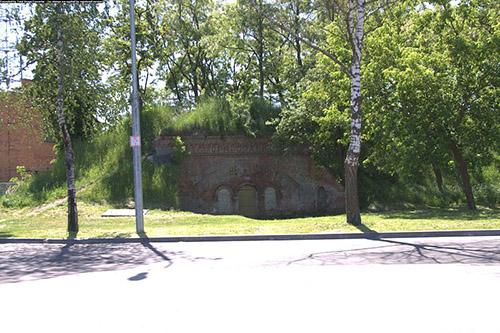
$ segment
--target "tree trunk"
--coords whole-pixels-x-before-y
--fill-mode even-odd
[[[439,190],[441,192],[443,192],[443,182],[442,175],[440,169],[433,165],[433,170],[436,178],[436,182]]]
[[[193,76],[193,87],[194,99],[196,103],[197,101],[198,103],[199,99],[198,80],[196,72],[196,70],[195,69]]]
[[[345,185],[345,179],[344,162],[346,157],[345,154],[343,145],[338,140],[342,139],[343,133],[342,129],[340,127],[336,127],[336,133],[337,145],[336,143],[337,149],[337,156],[339,164],[339,166],[341,169],[341,183],[344,187]]]
[[[259,55],[258,58],[259,79],[259,96],[262,100],[264,97],[265,77],[264,70],[264,66],[263,61],[264,63],[263,48],[263,41],[259,41],[258,48]]]
[[[300,33],[300,25],[299,27],[300,19],[300,7],[299,0],[295,1],[295,10],[294,23],[295,31],[294,35],[295,39],[295,44],[297,63],[299,67],[300,71],[303,77],[305,74],[305,70],[303,66],[301,51],[301,46],[300,41],[297,37]]]
[[[258,25],[257,30],[258,42],[257,40],[258,48],[257,46],[258,58],[259,80],[259,96],[262,100],[264,97],[265,78],[264,67],[264,42],[263,29],[264,31],[263,23],[264,19],[261,13],[258,13],[259,17]],[[262,1],[260,1],[259,5],[262,9]]]
[[[357,163],[348,163],[346,158],[345,167],[345,198],[346,212],[347,222],[353,225],[357,225],[361,224],[361,220],[359,203],[357,187],[357,171],[358,167]]]
[[[64,117],[63,111],[64,103],[63,76],[63,72],[64,68],[63,63],[63,42],[64,44],[60,17],[61,15],[61,6],[60,3],[57,7],[58,28],[57,35],[57,46],[58,68],[58,88],[56,110],[57,111],[58,123],[62,136],[65,155],[65,162],[68,193],[68,232],[78,232],[78,219],[76,197],[75,179],[74,158],[74,153],[72,147],[71,140]]]
[[[350,0],[350,7],[348,19],[348,27],[350,38],[352,56],[351,61],[351,74],[350,78],[351,90],[351,136],[346,158],[344,163],[345,175],[345,201],[347,221],[350,224],[357,225],[361,224],[360,210],[357,185],[357,172],[359,160],[361,144],[361,105],[362,101],[361,90],[361,65],[362,45],[364,34],[364,0]],[[356,7],[356,23],[353,16]]]
[[[471,211],[476,209],[476,207],[472,189],[470,182],[470,178],[468,173],[466,164],[456,145],[452,140],[450,146],[456,163],[460,173],[463,184],[468,207]]]

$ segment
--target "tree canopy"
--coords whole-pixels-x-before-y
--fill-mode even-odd
[[[140,96],[142,104],[167,104],[175,110],[178,121],[192,127],[221,126],[232,130],[242,129],[258,135],[272,135],[275,146],[285,151],[302,144],[309,145],[318,163],[325,166],[349,189],[358,187],[355,180],[358,163],[364,175],[395,177],[415,181],[432,172],[440,189],[444,186],[442,176],[460,179],[469,208],[474,208],[475,202],[471,184],[479,170],[491,164],[498,155],[500,138],[500,4],[493,0],[452,1],[448,0],[420,1],[361,0],[281,1],[240,0],[230,3],[211,0],[142,0],[135,5]],[[131,81],[128,0],[119,0],[102,6],[77,4],[65,5],[63,24],[66,64],[64,78],[66,94],[64,114],[72,136],[85,138],[104,122],[113,123],[118,113],[127,109]],[[55,8],[49,4],[39,4],[25,26],[25,35],[17,47],[27,61],[36,65],[31,89],[35,105],[41,109],[53,129],[58,127],[53,111],[57,92],[56,31],[52,23]],[[354,211],[351,221],[358,221]]]

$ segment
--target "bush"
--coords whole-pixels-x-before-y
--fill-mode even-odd
[[[234,101],[231,103],[223,98],[205,98],[195,106],[193,110],[185,111],[172,118],[172,123],[168,124],[164,127],[163,133],[172,135],[186,133],[191,134],[197,132],[207,135],[240,134],[244,134],[254,136],[264,136],[271,135],[274,131],[276,120],[280,113],[280,109],[266,101],[261,99],[256,99],[249,101]]]
[[[166,129],[163,133],[168,133],[172,134],[172,131],[176,133],[199,132],[206,134],[228,134],[241,132],[245,132],[245,122],[244,118],[234,112],[227,100],[218,98],[208,98],[199,103],[194,110],[181,113],[176,119],[172,127]]]

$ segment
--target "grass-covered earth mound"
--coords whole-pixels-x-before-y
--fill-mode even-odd
[[[255,99],[250,103],[233,108],[227,100],[216,98],[203,100],[192,110],[177,110],[167,106],[155,105],[147,107],[141,111],[141,127],[143,162],[142,167],[143,195],[146,208],[176,209],[178,205],[176,183],[176,163],[158,165],[147,160],[146,156],[153,152],[153,141],[159,134],[176,135],[199,133],[210,135],[242,134],[254,137],[272,134],[272,126],[267,123],[279,115],[279,109],[260,99]],[[130,117],[125,117],[120,122],[88,139],[73,141],[75,157],[77,196],[79,200],[90,203],[110,204],[116,207],[130,207],[134,192],[133,181],[132,151],[129,145],[129,138],[132,127]],[[14,180],[19,184],[10,189],[8,195],[4,195],[0,200],[1,205],[5,207],[14,207],[35,206],[56,200],[65,196],[67,191],[64,161],[64,156],[60,147],[56,146],[57,154],[51,170],[32,176],[23,172],[21,179]]]
[[[141,115],[141,127],[143,162],[143,191],[145,208],[169,210],[178,208],[176,180],[177,174],[177,165],[173,163],[158,165],[149,161],[146,156],[153,152],[153,141],[160,133],[173,136],[194,134],[217,135],[243,134],[251,137],[272,136],[280,116],[280,109],[261,99],[257,99],[244,103],[230,102],[219,97],[202,100],[194,109],[180,110],[168,106],[154,105],[143,108]],[[86,139],[74,140],[77,195],[79,201],[94,204],[110,205],[114,207],[130,207],[133,203],[133,178],[132,151],[129,145],[129,137],[131,130],[131,117],[125,117],[120,122]],[[370,165],[361,164],[359,168],[359,191],[363,209],[400,206],[406,204],[416,205],[420,207],[460,207],[465,201],[459,177],[445,177],[445,187],[439,192],[431,173],[418,179],[404,179],[394,175],[387,175],[377,170]],[[63,155],[58,147],[58,153],[51,170],[34,176],[24,175],[16,187],[10,189],[10,194],[0,197],[0,205],[7,208],[28,206],[35,207],[65,197],[67,189]],[[490,166],[482,169],[480,173],[475,175],[474,193],[478,203],[484,206],[495,207],[500,203],[500,173],[497,160]]]

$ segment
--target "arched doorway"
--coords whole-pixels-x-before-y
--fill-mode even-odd
[[[324,188],[325,187],[320,187],[317,189],[317,193],[316,197],[317,201],[316,200],[317,206],[317,211],[320,213],[325,213],[327,212],[328,198],[326,191]]]
[[[256,199],[256,190],[253,186],[247,185],[243,185],[238,191],[238,206],[239,214],[246,216],[255,216],[257,212]]]
[[[264,194],[264,204],[266,213],[269,213],[276,210],[277,208],[276,190],[272,187],[269,187],[265,189]]]
[[[218,190],[217,195],[217,213],[220,214],[229,214],[233,213],[231,194],[229,190],[225,188],[222,188]]]

